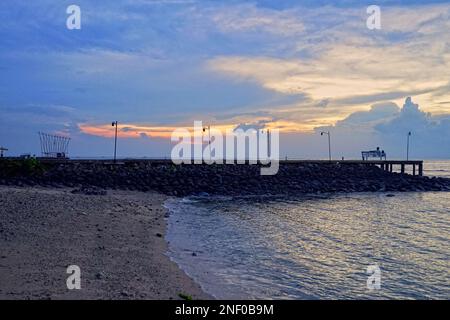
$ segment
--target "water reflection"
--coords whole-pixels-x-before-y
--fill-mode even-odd
[[[223,199],[219,201],[175,202],[167,203],[172,212],[169,222],[168,236],[172,256],[187,272],[204,286],[205,290],[219,298],[282,298],[291,299],[314,298],[339,298],[343,299],[360,298],[450,298],[449,262],[450,208],[450,193],[403,193],[390,198],[383,194],[363,194],[315,198],[291,199],[277,199],[261,201],[249,199]],[[382,288],[378,291],[368,291],[366,285],[366,267],[375,264],[379,265],[382,271]],[[201,253],[193,257],[192,251]]]

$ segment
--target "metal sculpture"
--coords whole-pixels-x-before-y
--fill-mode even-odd
[[[62,136],[49,134],[41,132],[39,132],[42,156],[48,158],[67,158],[68,154],[68,149],[70,138]]]

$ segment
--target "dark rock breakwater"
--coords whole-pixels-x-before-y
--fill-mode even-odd
[[[183,196],[202,193],[237,196],[248,195],[291,195],[312,193],[417,191],[450,191],[450,179],[425,177],[386,172],[377,167],[357,164],[313,163],[281,163],[278,174],[271,176],[261,176],[259,165],[175,165],[168,161],[128,161],[118,164],[107,163],[102,161],[77,161],[41,163],[37,162],[30,164],[18,163],[19,160],[0,160],[0,185],[62,187],[95,188],[161,192],[168,195]]]

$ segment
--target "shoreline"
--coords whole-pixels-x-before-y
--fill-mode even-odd
[[[396,298],[395,286],[380,294],[365,292],[366,266],[376,262],[383,266],[383,273],[396,278],[409,268],[405,250],[414,252],[413,256],[423,272],[428,268],[422,254],[427,250],[427,240],[414,237],[414,229],[431,242],[434,234],[429,228],[440,226],[440,214],[446,214],[449,210],[440,202],[448,197],[448,192],[417,192],[330,194],[323,197],[312,196],[280,199],[266,203],[257,199],[228,199],[224,197],[194,197],[186,201],[172,197],[169,202],[171,211],[168,232],[173,257],[177,264],[207,292],[219,299],[233,300],[246,299],[316,299],[320,297],[331,299],[349,297],[332,290],[326,293],[327,275],[337,268],[341,276],[331,278],[334,285],[340,284],[341,277],[350,277],[352,282],[353,297],[363,296],[367,298]],[[408,294],[403,297],[414,297],[414,291],[409,285],[403,284]],[[430,292],[439,297],[439,291],[432,291],[437,287],[427,282]],[[279,270],[286,270],[286,278],[280,279]],[[397,266],[398,273],[390,271],[393,265]],[[445,254],[445,247],[440,247],[439,254]],[[317,276],[320,286],[313,286]],[[352,230],[357,230],[357,236],[351,234]],[[327,252],[316,257],[317,252]],[[439,242],[441,238],[437,237],[436,249]],[[402,243],[404,247],[399,248],[397,243]],[[433,272],[444,270],[437,267]],[[422,222],[419,229],[416,221]],[[422,223],[430,218],[429,224]],[[420,250],[412,250],[418,245]],[[425,211],[430,208],[429,216]]]
[[[191,297],[195,299],[213,299],[168,256],[168,244],[165,237],[167,229],[166,210],[162,205],[168,196],[153,192],[147,193],[140,192],[107,190],[107,194],[90,195],[73,193],[71,188],[16,187],[0,186],[0,213],[1,217],[0,230],[0,299],[181,299],[180,295]],[[66,272],[69,265],[79,265],[81,272],[81,290],[69,290],[66,285],[66,281],[69,276]]]

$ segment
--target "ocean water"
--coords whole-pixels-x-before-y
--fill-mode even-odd
[[[434,160],[432,161],[425,161],[424,164],[424,175],[430,176],[434,176],[445,177],[450,178],[450,160]]]
[[[298,197],[294,198],[224,197],[194,197],[170,200],[165,204],[171,213],[168,222],[169,255],[187,273],[202,286],[205,291],[218,298],[229,299],[450,299],[450,192],[415,192],[411,193],[365,193]],[[450,162],[432,162],[425,165],[425,173],[450,177]],[[380,289],[370,290],[367,286],[368,277],[367,268],[375,265],[380,268]]]

